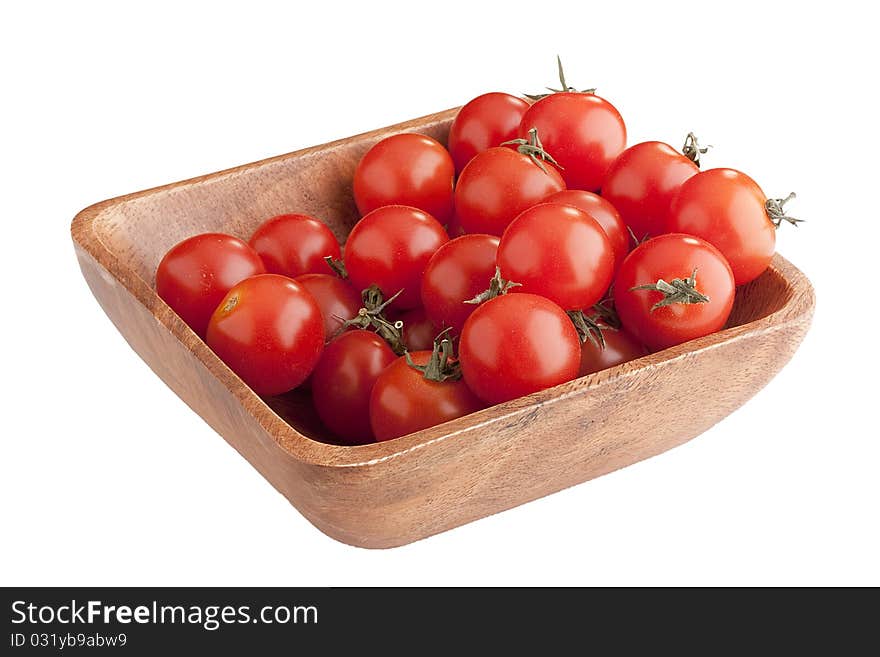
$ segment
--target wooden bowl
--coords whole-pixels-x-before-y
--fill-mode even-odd
[[[273,215],[292,211],[309,213],[324,220],[342,241],[358,218],[351,191],[352,173],[361,155],[377,140],[399,132],[421,132],[444,142],[455,110],[450,110],[358,136],[96,204],[78,213],[71,226],[81,271],[99,303],[135,351],[193,409],[247,459],[277,489],[319,529],[335,539],[357,546],[379,548],[401,545],[555,492],[668,450],[704,432],[759,391],[791,357],[810,326],[815,296],[807,278],[778,254],[764,275],[738,291],[729,329],[421,432],[383,443],[352,447],[323,443],[321,431],[302,392],[263,400],[242,383],[154,292],[154,273],[163,254],[178,241],[201,232],[222,231],[247,239],[259,222]]]

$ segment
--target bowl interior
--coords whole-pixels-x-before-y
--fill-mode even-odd
[[[156,267],[167,250],[183,239],[202,232],[225,232],[246,240],[260,223],[268,217],[287,212],[307,213],[323,220],[343,244],[358,216],[351,190],[351,182],[357,161],[372,144],[388,135],[400,132],[418,132],[429,135],[445,143],[454,109],[404,124],[278,157],[235,169],[135,194],[113,203],[95,218],[94,229],[99,241],[132,273],[153,290]],[[782,308],[793,295],[789,282],[772,266],[758,279],[738,289],[728,328],[739,326],[764,318]],[[276,413],[303,435],[325,442],[335,442],[322,426],[311,407],[307,391],[295,391],[286,395],[264,400]],[[152,304],[164,303],[153,294]]]

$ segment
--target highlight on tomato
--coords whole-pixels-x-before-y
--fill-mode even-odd
[[[608,237],[614,256],[614,267],[615,273],[630,250],[631,238],[626,225],[614,205],[606,199],[595,193],[582,190],[569,189],[553,194],[544,201],[548,203],[559,203],[573,206],[585,212],[598,222]]]

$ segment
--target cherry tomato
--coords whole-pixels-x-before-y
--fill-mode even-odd
[[[552,194],[565,189],[565,184],[557,169],[548,163],[543,163],[544,170],[528,156],[506,147],[497,147],[486,150],[472,159],[462,172],[455,189],[455,211],[464,233],[483,233],[500,236],[511,221],[524,210],[542,201]]]
[[[336,238],[327,226],[316,218],[301,214],[285,214],[273,217],[262,223],[256,230],[250,240],[250,244],[263,260],[267,272],[284,275],[292,278],[309,273],[328,273],[328,266],[324,259],[327,255],[338,261],[341,252]]]
[[[525,292],[544,296],[567,310],[586,308],[600,301],[611,283],[614,265],[614,254],[607,235],[598,222],[585,212],[573,206],[555,203],[544,203],[532,207],[520,214],[505,230],[498,247],[497,262],[503,279],[521,284],[511,292]]]
[[[435,338],[439,330],[427,315],[424,308],[419,307],[396,315],[395,319],[402,321],[403,325],[401,332],[403,342],[408,350],[412,351],[431,350]]]
[[[233,236],[216,233],[205,233],[186,239],[170,249],[159,264],[156,275],[156,288],[158,295],[203,339],[212,314],[231,288],[244,279],[265,272],[264,266],[259,256],[247,243]]]
[[[472,391],[486,403],[497,404],[572,380],[578,373],[581,357],[580,340],[572,322],[559,306],[546,298],[532,294],[522,293],[498,296],[478,306],[465,323],[460,340],[460,360],[463,377]]]
[[[610,165],[626,146],[626,129],[622,117],[613,105],[596,94],[569,92],[551,94],[539,100],[524,114],[519,127],[520,138],[527,138],[530,129],[536,128],[544,149],[561,165],[563,178],[568,188],[597,191],[601,188]]]
[[[476,309],[477,305],[465,303],[487,289],[495,271],[499,238],[491,235],[479,234],[469,234],[454,239],[441,246],[431,258],[422,279],[421,298],[428,316],[438,328],[453,327],[452,335],[459,336],[468,316]]]
[[[672,204],[667,230],[695,235],[713,244],[727,258],[738,286],[744,284],[758,277],[767,267],[775,251],[775,227],[768,217],[765,207],[767,199],[759,186],[747,175],[732,169],[710,169],[694,176],[683,184]]]
[[[476,155],[481,152],[516,138],[521,119],[530,105],[526,100],[505,93],[491,92],[474,98],[460,109],[450,128],[448,140],[448,149],[455,164],[456,171],[460,173],[468,162]]]
[[[373,389],[370,401],[370,422],[377,440],[384,441],[405,435],[446,422],[482,409],[484,405],[471,391],[462,379],[438,382],[426,379],[422,372],[410,366],[404,357],[399,357],[381,373]],[[409,354],[416,365],[426,365],[431,357],[431,351],[417,351]]]
[[[419,134],[407,133],[390,136],[375,144],[361,159],[354,173],[353,191],[358,210],[364,215],[382,206],[391,205],[406,205],[418,208],[430,214],[442,223],[448,222],[452,214],[455,167],[451,157],[446,149],[438,142],[430,137]]]
[[[728,319],[734,300],[735,287],[733,274],[729,265],[718,249],[702,239],[687,234],[664,234],[643,243],[631,252],[622,265],[614,284],[614,304],[623,326],[654,352],[720,330]],[[659,291],[633,288],[656,285],[661,278],[666,284],[685,289],[693,273],[695,294],[680,292],[677,298]],[[665,305],[657,305],[676,298],[683,300]]]
[[[653,141],[636,144],[621,153],[611,166],[602,188],[602,195],[616,207],[624,221],[640,241],[645,235],[655,236],[665,232],[672,200],[684,182],[699,172],[697,165],[678,151],[665,143]]]
[[[382,371],[392,363],[397,357],[386,342],[374,332],[366,330],[352,330],[341,334],[326,346],[314,370],[312,377],[313,400],[317,413],[327,427],[348,444],[363,444],[375,440],[370,424],[370,397],[373,387]]]
[[[647,354],[645,347],[634,337],[624,329],[615,329],[600,324],[604,341],[604,347],[591,340],[587,340],[581,344],[581,361],[578,376],[583,376],[609,368],[635,359]]]
[[[631,239],[626,226],[616,208],[607,200],[592,192],[580,190],[564,190],[548,197],[545,202],[556,203],[561,203],[574,206],[586,212],[601,225],[609,240],[614,254],[616,272],[630,249]]]
[[[334,275],[312,273],[296,277],[295,281],[301,285],[315,298],[321,311],[324,325],[325,339],[330,340],[339,333],[344,322],[355,317],[362,305],[361,296],[350,284]]]
[[[255,393],[265,396],[277,395],[295,388],[308,377],[320,356],[324,343],[323,319],[318,304],[302,285],[286,277],[273,274],[262,274],[248,278],[234,286],[221,302],[212,316],[207,331],[207,344]]]
[[[402,310],[414,308],[421,305],[420,290],[422,276],[430,258],[439,247],[448,241],[448,236],[442,226],[430,215],[413,207],[397,205],[391,205],[376,209],[361,219],[353,228],[346,243],[344,262],[351,282],[358,289],[365,289],[375,284],[381,289],[386,299],[403,290],[394,303],[396,308]]]

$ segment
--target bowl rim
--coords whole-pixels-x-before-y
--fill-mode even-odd
[[[215,376],[289,457],[308,464],[336,468],[359,468],[375,466],[488,427],[493,424],[590,391],[662,364],[683,359],[737,340],[779,329],[813,315],[815,293],[807,277],[778,253],[773,256],[769,269],[785,282],[788,294],[782,306],[764,317],[675,346],[451,421],[388,441],[355,446],[334,445],[317,441],[298,431],[283,419],[220,360],[214,353],[157,294],[154,287],[117,256],[101,238],[101,221],[115,209],[142,198],[233,176],[288,160],[317,154],[355,139],[378,139],[388,134],[450,120],[459,111],[457,107],[412,120],[238,166],[108,199],[84,208],[72,219],[71,234],[75,245],[91,256],[108,276],[118,282],[194,355],[211,374]]]

